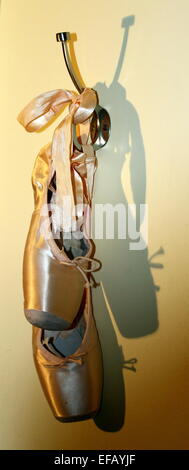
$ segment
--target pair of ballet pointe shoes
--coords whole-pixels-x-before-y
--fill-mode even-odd
[[[55,172],[52,163],[52,144],[48,144],[41,149],[36,159],[32,175],[32,182],[34,193],[35,206],[32,216],[24,251],[23,270],[24,310],[27,319],[33,326],[33,335],[32,340],[34,361],[43,391],[54,415],[59,420],[65,422],[83,420],[94,416],[99,412],[101,401],[103,378],[103,368],[101,347],[92,308],[91,291],[91,272],[99,269],[99,262],[93,258],[94,245],[91,239],[83,237],[79,239],[74,238],[74,233],[69,233],[70,237],[65,239],[63,231],[58,239],[53,232],[53,216],[51,220],[53,209],[53,199],[57,192],[58,184],[58,164]],[[86,178],[86,157],[82,162],[80,158],[76,176],[78,184],[83,185],[83,198],[86,203],[88,199],[84,178]],[[19,116],[18,120],[27,128],[29,120],[24,121],[25,116],[31,112],[31,102]],[[89,155],[88,163],[97,165],[93,156]],[[54,112],[56,104],[59,111],[61,99],[58,94],[59,101],[52,106]],[[80,156],[74,148],[73,156],[76,160]],[[72,173],[72,184],[74,185]]]

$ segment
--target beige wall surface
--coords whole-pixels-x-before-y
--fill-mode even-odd
[[[188,285],[189,245],[188,199],[189,157],[188,133],[189,93],[188,29],[189,6],[188,0],[115,0],[90,2],[86,0],[2,0],[0,12],[1,68],[1,212],[1,320],[0,359],[1,363],[0,410],[0,449],[188,449],[189,435],[189,338],[189,306]],[[31,326],[24,320],[22,285],[22,256],[33,205],[33,197],[30,179],[35,157],[42,146],[51,140],[54,127],[58,124],[58,120],[43,132],[32,134],[25,132],[16,119],[18,113],[32,98],[45,91],[60,88],[74,89],[64,63],[60,44],[56,42],[55,34],[61,30],[78,34],[73,46],[85,85],[98,90],[100,102],[109,110],[112,124],[111,137],[106,147],[98,152],[98,172],[96,176],[94,202],[117,204],[131,202],[148,204],[148,248],[141,251],[130,251],[128,240],[96,240],[96,256],[102,259],[103,267],[96,277],[102,285],[94,290],[94,310],[104,353],[105,384],[101,414],[94,420],[62,424],[54,419],[41,390],[33,363],[31,347]],[[127,361],[136,357],[137,362],[134,366]]]

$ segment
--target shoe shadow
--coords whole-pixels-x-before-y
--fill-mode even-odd
[[[98,170],[95,177],[95,184],[93,202],[93,208],[98,204],[110,204],[114,205],[122,203],[125,207],[127,215],[129,211],[128,201],[134,203],[136,208],[136,221],[132,220],[139,231],[142,220],[139,220],[140,204],[145,204],[146,184],[146,175],[145,152],[139,117],[135,107],[127,98],[126,91],[118,81],[125,53],[128,37],[129,28],[134,22],[134,17],[127,17],[122,20],[124,31],[123,42],[113,81],[109,87],[104,83],[97,83],[92,87],[98,92],[99,102],[109,112],[111,120],[111,131],[110,138],[106,146],[97,152],[98,164]],[[129,338],[141,337],[155,332],[158,327],[158,318],[156,292],[148,258],[148,247],[144,245],[143,249],[135,249],[130,249],[130,240],[127,232],[126,239],[118,239],[116,229],[114,239],[106,239],[106,232],[104,226],[104,239],[95,239],[95,232],[93,228],[93,238],[95,242],[97,257],[102,261],[101,280],[105,288],[109,303],[122,336]],[[123,189],[122,182],[124,175],[128,180],[127,190]],[[163,254],[162,249],[156,254]],[[160,267],[154,263],[152,267]]]
[[[109,87],[104,83],[98,82],[93,87],[98,93],[100,105],[109,111],[111,122],[111,131],[110,138],[106,146],[97,152],[98,164],[98,170],[95,176],[95,184],[93,200],[93,208],[98,204],[125,204],[127,214],[129,201],[136,205],[136,226],[139,233],[141,221],[139,217],[140,204],[145,204],[146,190],[146,165],[145,151],[140,122],[136,108],[127,98],[126,90],[118,81],[125,54],[130,26],[134,24],[134,16],[123,18],[122,25],[124,32],[122,47],[112,83]],[[130,238],[118,239],[115,232],[115,239],[98,239],[94,237],[95,231],[93,226],[93,237],[96,247],[96,256],[102,261],[102,268],[98,276],[104,287],[110,308],[117,327],[124,338],[138,338],[155,332],[159,326],[156,293],[161,288],[154,285],[151,268],[163,269],[163,264],[154,262],[153,258],[165,254],[162,247],[149,257],[147,245],[141,250],[130,250]],[[124,363],[121,349],[117,342],[115,331],[104,301],[99,294],[99,288],[97,293],[93,291],[93,298],[94,312],[103,350],[104,370],[104,386],[102,402],[100,413],[95,419],[96,425],[106,431],[117,431],[124,425],[126,412],[126,401],[123,377],[123,368],[137,371],[132,364],[136,362],[136,358]],[[129,191],[123,189],[122,179],[125,175],[128,180]],[[94,221],[94,208],[93,210],[93,223]],[[104,234],[106,233],[104,225]]]

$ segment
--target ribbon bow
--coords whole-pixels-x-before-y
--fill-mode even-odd
[[[69,104],[69,112],[55,129],[52,140],[51,147],[52,164],[53,168],[56,173],[56,186],[55,201],[56,205],[63,213],[63,222],[60,222],[60,228],[64,231],[70,231],[76,223],[76,216],[81,217],[83,213],[82,205],[86,199],[87,204],[91,204],[93,186],[94,174],[96,167],[96,157],[92,145],[89,141],[90,122],[97,103],[97,95],[95,91],[89,88],[85,88],[80,95],[73,91],[58,89],[42,93],[29,102],[18,115],[17,119],[22,126],[29,132],[33,132],[42,128],[58,114],[65,106],[65,104]],[[73,149],[72,123],[79,126],[82,132],[80,136],[83,153]],[[63,209],[65,206],[65,196],[69,197],[69,217],[67,211],[65,218]]]
[[[70,265],[74,266],[80,271],[84,278],[85,282],[85,287],[93,287],[93,284],[90,283],[86,274],[87,272],[91,273],[100,269],[101,265],[101,264],[100,260],[92,258],[80,256],[78,256],[73,259],[73,260],[66,261],[64,260],[59,263],[61,263],[65,265]],[[88,262],[88,260],[91,264],[91,267],[89,268],[88,269],[85,265],[84,267],[84,263]]]

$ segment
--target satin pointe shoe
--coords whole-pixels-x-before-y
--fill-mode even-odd
[[[69,113],[54,131],[52,142],[44,146],[37,155],[32,174],[32,184],[34,192],[35,207],[32,216],[24,251],[23,270],[24,313],[28,321],[39,328],[51,330],[63,330],[70,327],[79,310],[85,289],[89,286],[89,273],[100,268],[100,262],[94,259],[94,245],[90,237],[86,236],[88,221],[88,210],[91,206],[94,177],[97,165],[97,159],[89,139],[90,121],[97,102],[96,91],[85,88],[81,95],[65,90],[54,90],[41,94],[33,100],[22,110],[17,119],[24,126],[27,131],[32,132],[40,129],[58,113],[69,102]],[[65,218],[59,220],[57,213],[57,208],[62,210],[65,199],[70,196],[71,212],[71,223]],[[83,152],[78,151],[73,144],[72,129],[72,124],[79,125],[79,134]],[[78,227],[81,238],[77,240]]]
[[[55,417],[62,422],[77,421],[94,417],[100,409],[103,383],[103,368],[101,348],[95,322],[92,311],[90,286],[84,292],[82,304],[72,327],[68,330],[59,332],[51,331],[33,327],[33,353],[36,369],[46,398]]]
[[[32,184],[34,189],[35,209],[32,215],[30,226],[25,246],[23,262],[23,276],[24,308],[25,316],[30,323],[41,328],[60,330],[69,327],[72,323],[80,307],[85,286],[88,284],[87,272],[93,270],[99,269],[100,262],[94,259],[90,260],[94,250],[94,245],[92,240],[83,238],[80,240],[55,238],[51,230],[46,233],[44,232],[48,230],[49,210],[46,214],[46,203],[53,193],[49,188],[49,162],[51,157],[50,146],[45,146],[39,153],[37,157],[32,175]],[[91,270],[89,266],[90,262],[92,265]]]

